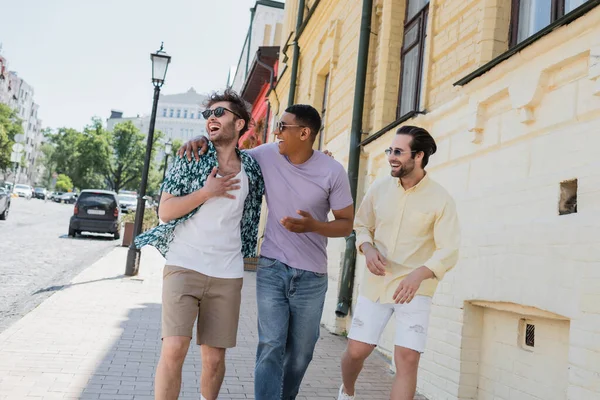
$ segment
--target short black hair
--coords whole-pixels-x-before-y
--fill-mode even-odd
[[[293,115],[297,118],[298,123],[307,127],[311,130],[311,135],[314,140],[320,131],[322,122],[321,116],[318,111],[313,107],[309,105],[303,104],[296,104],[289,107],[284,111]]]
[[[437,146],[435,140],[428,131],[423,128],[415,126],[406,125],[399,128],[396,132],[396,134],[410,135],[412,139],[410,144],[411,150],[416,152],[411,154],[412,158],[416,157],[417,152],[423,152],[424,154],[422,162],[423,169],[428,163],[429,157],[437,151]]]
[[[210,108],[214,104],[220,102],[227,102],[230,104],[231,110],[238,114],[245,122],[244,126],[240,132],[240,136],[244,134],[249,128],[249,124],[251,119],[250,110],[250,105],[236,92],[230,88],[227,88],[223,93],[217,92],[213,92],[204,103],[205,107]],[[235,120],[240,119],[234,115]]]

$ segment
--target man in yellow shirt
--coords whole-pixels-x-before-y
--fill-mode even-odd
[[[354,400],[355,383],[366,359],[374,350],[389,319],[395,314],[396,325],[394,359],[397,370],[391,393],[391,400],[412,400],[415,395],[419,358],[425,347],[432,297],[439,282],[447,271],[454,267],[458,259],[460,232],[454,201],[443,187],[429,178],[425,170],[429,158],[437,149],[434,139],[425,129],[413,126],[403,126],[397,130],[391,146],[386,152],[391,169],[391,175],[375,181],[366,194],[358,210],[355,221],[356,241],[359,252],[365,255],[367,268],[360,286],[360,295],[355,309],[347,347],[342,357],[342,372],[343,382],[339,392],[338,400]]]

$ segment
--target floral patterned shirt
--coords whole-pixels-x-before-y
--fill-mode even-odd
[[[247,154],[236,149],[248,178],[249,192],[245,200],[241,224],[242,253],[244,258],[256,257],[258,231],[258,227],[261,211],[262,197],[264,193],[264,183],[261,171],[257,162]],[[201,157],[199,161],[188,161],[186,157],[181,158],[177,157],[164,180],[161,190],[176,196],[184,196],[202,188],[213,168],[218,165],[217,154],[213,144],[209,141],[207,153]],[[185,216],[169,221],[141,234],[135,238],[135,247],[140,248],[147,245],[155,247],[165,258],[173,239],[176,226],[192,217],[202,205]]]

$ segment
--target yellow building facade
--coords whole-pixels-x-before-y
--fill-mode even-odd
[[[515,399],[572,400],[600,399],[600,156],[600,1],[568,0],[529,1],[525,0],[369,0],[372,6],[358,177],[357,204],[375,178],[390,173],[384,152],[398,127],[404,124],[424,126],[435,137],[438,149],[427,168],[433,179],[442,184],[456,199],[462,230],[461,260],[439,285],[431,315],[427,350],[421,361],[418,390],[430,399]],[[269,97],[275,116],[285,110],[292,81],[294,40],[300,46],[294,102],[310,104],[324,113],[324,128],[316,146],[332,151],[337,160],[348,166],[363,0],[304,0],[304,15],[297,30],[299,0],[287,0],[283,36],[288,39],[281,52],[278,84]],[[343,239],[329,240],[329,288],[322,322],[328,329],[342,335],[350,329],[351,316],[336,317],[346,243]],[[363,256],[357,256],[352,302],[356,302],[361,278],[366,270]],[[388,356],[393,349],[393,328],[390,323],[378,348]]]

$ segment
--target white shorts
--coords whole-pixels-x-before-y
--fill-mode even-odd
[[[352,324],[348,338],[368,344],[377,345],[386,326],[393,313],[395,313],[396,327],[394,345],[410,349],[423,353],[425,348],[431,305],[431,297],[418,295],[408,304],[384,304],[372,301],[360,295],[355,308]]]

